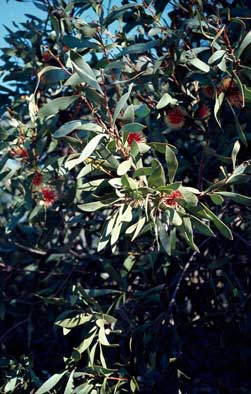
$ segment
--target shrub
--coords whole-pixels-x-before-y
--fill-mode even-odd
[[[215,2],[181,1],[170,8],[166,1],[124,1],[115,3],[95,1],[34,0],[34,5],[46,12],[44,21],[32,14],[16,31],[8,30],[7,47],[2,49],[2,71],[4,83],[1,87],[2,107],[0,173],[0,241],[2,277],[2,298],[1,317],[4,321],[1,339],[3,354],[1,365],[3,373],[2,391],[8,393],[132,393],[191,392],[195,376],[202,376],[194,364],[200,364],[199,345],[189,334],[196,332],[206,338],[219,333],[219,327],[224,327],[226,348],[229,326],[238,331],[241,311],[248,301],[247,245],[250,246],[250,189],[249,132],[251,95],[249,59],[250,55],[250,24],[244,18],[249,9],[216,7]],[[219,381],[201,379],[199,390],[227,389],[226,379],[220,374]],[[192,344],[197,354],[195,363],[185,347]],[[245,369],[249,356],[247,352],[240,355]],[[245,393],[245,375],[238,389]],[[232,356],[226,355],[222,362],[228,363]]]

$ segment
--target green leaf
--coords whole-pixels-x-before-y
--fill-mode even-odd
[[[231,192],[226,192],[222,191],[224,192],[215,192],[215,194],[228,198],[236,202],[237,203],[242,204],[246,206],[251,206],[251,197],[248,197],[237,193]]]
[[[74,130],[83,130],[97,132],[102,132],[102,129],[98,124],[79,120],[73,120],[75,121],[71,121],[64,124],[58,129],[53,133],[54,138],[60,138],[65,136],[72,132]]]
[[[193,231],[191,221],[192,220],[188,217],[183,217],[183,227],[186,239],[189,245],[198,253],[200,252],[197,246],[195,245],[193,237]]]
[[[87,315],[83,313],[77,315],[72,318],[68,318],[63,320],[56,321],[55,324],[55,325],[66,328],[73,328],[91,321],[92,317],[92,315]]]
[[[74,95],[72,96],[66,96],[58,98],[51,100],[42,107],[39,112],[39,116],[42,118],[48,117],[52,116],[56,114],[60,111],[66,110],[70,105],[78,99],[79,99],[79,95]]]
[[[97,210],[101,209],[105,207],[107,207],[107,205],[100,202],[101,201],[98,201],[94,202],[78,205],[78,208],[83,211],[86,212],[93,212]]]
[[[107,337],[105,333],[105,327],[103,326],[101,326],[99,330],[99,341],[101,345],[110,347],[111,346],[108,340],[107,341]]]
[[[129,46],[123,50],[123,55],[128,54],[132,54],[143,53],[148,51],[157,46],[160,46],[161,42],[162,41],[158,39],[156,40],[151,40],[147,42],[133,44]]]
[[[18,378],[16,377],[12,378],[6,383],[6,384],[4,388],[4,393],[14,393],[15,388],[18,382]]]
[[[132,238],[132,241],[134,241],[136,237],[140,234],[140,232],[144,226],[146,221],[146,219],[147,218],[143,217],[142,218],[141,217],[137,223],[134,234]]]
[[[74,374],[75,370],[72,370],[69,376],[68,381],[65,388],[64,393],[65,394],[73,394],[74,386]]]
[[[170,253],[169,239],[167,231],[167,226],[165,222],[164,224],[161,220],[157,219],[157,225],[158,235],[160,242],[161,245],[167,254],[169,255]]]
[[[238,132],[239,136],[240,139],[242,143],[246,146],[248,145],[247,142],[245,134],[241,126],[237,115],[234,109],[228,100],[228,104],[233,114],[235,123],[235,126]]]
[[[232,240],[233,240],[233,236],[231,231],[228,226],[219,219],[207,206],[202,203],[200,205],[203,207],[208,216],[212,221],[215,226],[225,238]]]
[[[240,149],[240,145],[239,141],[236,141],[233,148],[231,156],[233,165],[233,169],[235,169],[236,161],[238,153]]]
[[[220,62],[225,54],[226,54],[226,50],[218,50],[214,52],[208,60],[208,64],[212,65],[213,64],[217,62]]]
[[[74,36],[69,36],[69,35],[63,37],[63,44],[65,45],[69,48],[74,49],[74,48],[81,49],[87,48],[92,49],[98,49],[101,47],[96,43],[87,39],[81,40],[78,38]]]
[[[41,76],[45,74],[46,75],[46,79],[45,82],[48,83],[56,83],[60,81],[65,80],[69,77],[69,75],[66,71],[59,67],[52,66],[48,66],[44,68],[38,73],[38,78],[41,79]]]
[[[50,377],[35,393],[36,394],[48,394],[48,393],[62,378],[66,373],[67,371],[62,372],[64,373],[59,374],[55,374]]]
[[[236,52],[236,58],[238,59],[244,51],[251,43],[251,31],[249,31],[246,36],[245,36],[238,49]]]
[[[178,212],[174,209],[170,207],[168,207],[167,210],[169,211],[170,215],[170,222],[175,226],[181,226],[182,224],[182,220]]]
[[[143,168],[139,168],[136,170],[135,171],[133,175],[134,178],[142,176],[149,176],[151,174],[152,170],[152,168],[150,167],[141,167]]]
[[[103,24],[106,27],[110,24],[122,17],[128,10],[134,7],[140,7],[140,5],[134,4],[126,4],[126,5],[119,7],[117,7],[104,19]]]
[[[190,220],[191,218],[191,222],[195,229],[200,233],[206,236],[211,236],[216,237],[216,236],[208,225],[203,221],[192,215],[191,214]]]
[[[71,62],[74,69],[81,78],[82,82],[86,82],[89,86],[95,89],[101,93],[103,96],[103,92],[98,82],[97,81],[96,76],[92,69],[84,60],[80,55],[73,51],[71,51],[70,54]]]
[[[132,160],[130,159],[129,159],[125,161],[121,163],[120,163],[117,169],[117,175],[120,176],[121,176],[127,173],[130,169],[132,164]]]
[[[171,148],[167,145],[166,144],[165,158],[168,168],[168,170],[169,182],[172,183],[174,179],[178,166],[178,162],[175,154]]]
[[[81,153],[80,157],[79,158],[79,162],[86,160],[94,151],[101,140],[102,139],[107,136],[104,134],[98,134],[90,140]]]
[[[120,132],[124,132],[128,133],[131,132],[135,133],[140,132],[147,126],[145,126],[139,123],[127,123],[127,124],[123,126],[120,130]]]
[[[115,108],[113,118],[113,125],[115,125],[115,123],[120,113],[124,107],[126,103],[130,96],[133,85],[134,84],[130,84],[128,90],[128,92],[123,95],[120,99]]]
[[[178,100],[173,98],[169,93],[164,93],[164,94],[157,104],[156,107],[157,109],[161,109],[165,107],[170,104],[171,105],[177,105],[178,101]]]
[[[210,194],[209,195],[209,196],[212,202],[216,205],[222,205],[224,201],[224,199],[220,196],[214,193]]]
[[[214,109],[214,115],[217,122],[220,127],[221,127],[221,125],[220,120],[218,115],[219,113],[219,111],[224,100],[225,95],[224,94],[223,92],[219,94],[219,96],[216,95]]]
[[[193,58],[195,59],[188,59],[190,60],[186,63],[189,65],[191,65],[200,70],[206,73],[208,73],[210,71],[210,67],[204,62],[197,58]]]
[[[198,203],[198,199],[196,195],[192,192],[189,190],[192,188],[180,186],[179,189],[183,197],[183,198],[180,199],[181,206],[183,201],[184,201],[186,205],[190,208],[191,207],[196,207]]]
[[[149,186],[154,188],[155,187],[164,186],[166,183],[165,175],[164,170],[162,166],[158,160],[154,159],[153,159],[151,164],[152,170],[150,177],[148,178],[148,182]]]
[[[94,339],[97,334],[98,329],[95,329],[93,333],[87,338],[82,341],[81,343],[76,349],[80,354],[84,353],[91,345]]]

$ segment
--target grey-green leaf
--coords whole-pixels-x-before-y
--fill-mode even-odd
[[[170,183],[172,183],[174,179],[178,166],[178,162],[175,154],[171,148],[167,145],[166,146],[165,154],[165,158],[168,168],[168,174]]]
[[[48,393],[61,379],[66,373],[67,371],[62,372],[64,373],[59,374],[55,374],[50,377],[35,393],[36,394],[48,394]]]
[[[104,134],[98,134],[90,140],[83,150],[79,158],[79,162],[86,160],[94,151],[101,140],[102,139],[107,135]]]
[[[130,96],[133,85],[134,84],[130,84],[129,87],[128,92],[123,95],[120,99],[115,108],[113,119],[113,123],[114,125],[120,113],[124,107],[126,103]]]
[[[54,99],[45,104],[40,110],[38,115],[42,118],[48,117],[52,116],[56,114],[60,111],[62,111],[66,109],[74,102],[78,99],[79,99],[79,95],[75,95],[71,96],[66,96]]]
[[[231,231],[228,226],[219,219],[207,206],[202,203],[201,204],[201,205],[204,209],[206,212],[208,216],[212,221],[215,226],[225,238],[232,240],[233,240],[233,236]]]

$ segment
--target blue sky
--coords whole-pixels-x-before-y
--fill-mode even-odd
[[[16,23],[25,22],[26,19],[25,14],[28,13],[40,17],[45,14],[31,3],[33,2],[17,2],[14,0],[9,0],[8,4],[5,0],[0,0],[1,5],[0,14],[0,47],[5,46],[5,42],[2,38],[6,35],[6,31],[3,25],[5,25],[11,28],[13,26],[11,21],[15,21]]]

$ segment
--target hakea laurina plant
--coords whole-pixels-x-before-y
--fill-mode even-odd
[[[42,288],[29,290],[37,297],[35,304],[54,305],[60,315],[56,323],[68,337],[46,360],[49,364],[56,354],[61,353],[59,364],[50,368],[41,367],[41,377],[37,378],[30,364],[22,359],[22,367],[27,373],[23,379],[16,377],[5,390],[16,385],[23,392],[35,392],[28,381],[35,385],[37,394],[52,392],[56,385],[64,393],[86,393],[161,392],[164,380],[159,377],[176,356],[175,345],[165,353],[159,339],[167,338],[165,326],[174,328],[175,322],[170,316],[180,280],[170,305],[165,297],[159,301],[159,290],[163,290],[168,280],[167,269],[174,260],[179,268],[188,254],[210,256],[210,252],[202,254],[205,243],[211,247],[218,237],[222,244],[233,239],[233,233],[247,229],[245,214],[237,216],[241,226],[236,225],[236,210],[251,207],[250,189],[251,163],[248,154],[251,97],[250,70],[246,64],[251,52],[249,24],[238,19],[230,20],[218,11],[209,18],[214,2],[192,1],[176,2],[170,10],[166,1],[136,1],[110,2],[107,8],[101,1],[67,1],[37,0],[33,2],[45,13],[45,21],[35,17],[7,40],[13,47],[3,49],[1,70],[6,81],[15,80],[13,90],[7,86],[1,87],[2,114],[0,165],[0,234],[6,247],[4,253],[13,259],[13,266],[20,263],[20,251],[28,254],[26,277],[39,264],[39,274],[55,260],[56,272],[34,282],[41,284]],[[34,331],[32,320],[44,321],[44,309],[38,319],[33,319],[34,307],[18,328],[28,320],[28,348]],[[43,326],[35,353],[39,351],[41,338],[47,338],[47,327],[51,325],[53,310],[49,310],[50,322]],[[50,377],[51,371],[61,368],[64,359],[65,371]],[[60,268],[63,260],[66,279],[62,279]],[[162,310],[157,316],[158,309],[154,303],[157,298]],[[18,302],[19,293],[11,304],[12,309]],[[59,286],[50,284],[51,276]],[[87,290],[93,278],[93,289]],[[147,333],[151,328],[155,337]],[[81,344],[74,341],[81,336]],[[45,353],[39,359],[41,366]],[[139,24],[139,32],[133,28]],[[12,282],[11,291],[16,291]],[[70,333],[76,329],[77,335]]]

